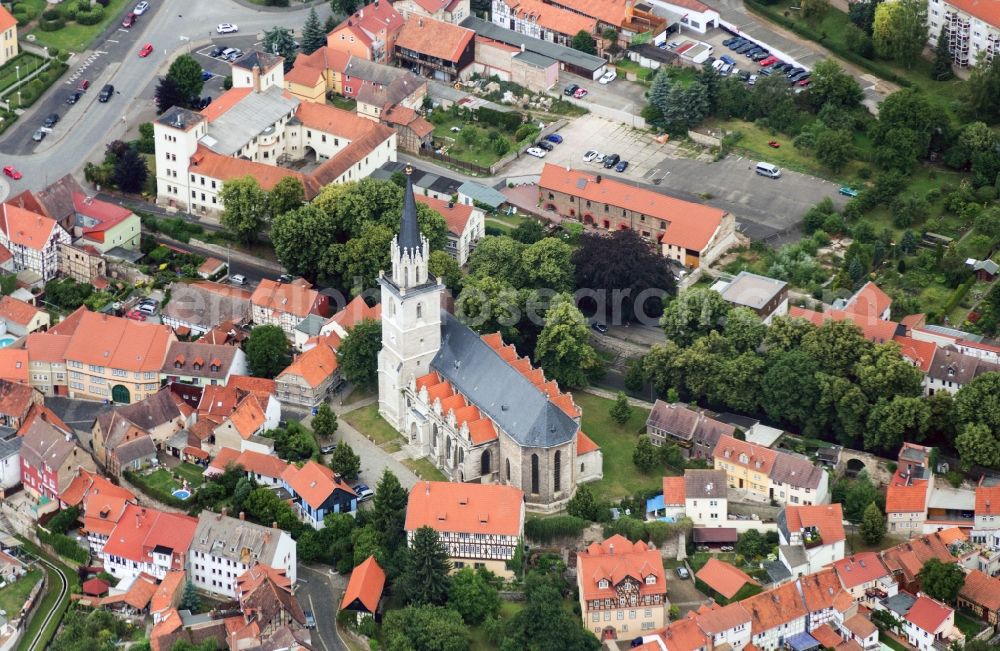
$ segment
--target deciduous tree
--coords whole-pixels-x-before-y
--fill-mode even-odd
[[[841,109],[850,111],[858,108],[863,97],[863,93],[856,79],[844,71],[837,61],[833,59],[825,59],[816,64],[811,76],[811,82],[809,88],[809,101],[814,108],[818,110],[827,104],[831,104]]]
[[[537,289],[544,289],[556,292],[567,292],[573,289],[574,268],[571,259],[573,248],[568,244],[556,238],[544,238],[528,246],[523,253],[522,264],[528,285]]]
[[[452,576],[451,587],[449,593],[449,606],[459,612],[466,624],[473,625],[482,623],[487,617],[496,615],[499,611],[501,604],[501,600],[497,589],[494,585],[497,579],[492,573],[483,568],[475,569],[465,567]]]
[[[816,378],[818,366],[815,360],[804,351],[799,349],[773,355],[769,361],[768,368],[761,380],[762,398],[761,402],[767,414],[772,418],[801,428],[811,423],[818,398],[818,384]]]
[[[758,347],[762,344],[767,332],[767,328],[760,319],[758,315],[748,308],[736,308],[729,311],[725,318],[725,324],[723,330],[724,337],[731,342],[736,350],[740,352],[756,351]]]
[[[525,287],[527,275],[524,268],[523,257],[527,245],[506,236],[487,236],[478,243],[468,260],[469,275],[478,278],[489,277],[502,281],[515,288]]]
[[[874,405],[869,414],[868,427],[864,435],[865,449],[872,451],[891,451],[897,449],[904,440],[917,441],[922,440],[930,421],[930,409],[923,399],[916,397],[895,396],[891,400],[883,399]]]
[[[927,4],[918,0],[899,0],[879,4],[875,11],[873,30],[873,40],[876,52],[881,57],[892,60],[898,64],[910,68],[918,57],[927,41],[928,32],[927,21]]]
[[[931,558],[926,562],[918,573],[922,590],[931,597],[945,603],[953,603],[965,582],[965,572],[957,563],[951,562],[945,563],[936,558]]]
[[[269,237],[279,260],[289,273],[315,281],[321,273],[330,244],[336,236],[336,230],[333,220],[315,204],[308,204],[294,210],[277,214],[274,218],[269,233]]]
[[[456,294],[461,291],[463,276],[460,268],[456,259],[444,251],[432,251],[429,258],[428,265],[428,271],[437,278],[442,279],[449,290]]]
[[[114,180],[119,189],[124,193],[135,194],[142,191],[148,178],[148,171],[146,159],[138,154],[134,148],[129,147],[114,165]]]
[[[269,203],[267,194],[260,186],[255,178],[250,176],[225,181],[218,196],[223,204],[222,225],[242,242],[251,243],[257,241],[259,235],[267,224],[270,213]]]
[[[1000,442],[988,426],[982,423],[968,423],[956,437],[954,443],[962,468],[967,471],[974,465],[980,465],[986,467],[1000,467]]]
[[[859,532],[867,545],[878,545],[883,538],[886,532],[886,524],[885,517],[876,504],[870,503],[865,509],[862,521],[859,527]]]
[[[358,475],[360,471],[360,457],[356,454],[348,443],[341,441],[337,445],[331,455],[330,464],[331,469],[338,473],[350,481],[354,480]]]
[[[184,92],[175,80],[168,76],[160,78],[155,93],[155,100],[157,107],[157,113],[160,114],[175,106],[183,107],[188,105],[190,97],[186,96]]]
[[[248,365],[252,374],[258,377],[273,378],[287,366],[290,360],[288,352],[289,348],[288,340],[283,330],[278,326],[265,324],[254,327],[244,345]]]
[[[191,98],[200,96],[204,83],[201,76],[201,65],[190,55],[182,54],[171,63],[166,76],[173,81],[177,88],[182,94],[186,101]]]
[[[730,309],[730,304],[726,302],[718,292],[705,288],[695,288],[683,293],[668,305],[661,320],[661,324],[668,340],[673,341],[683,347],[689,346],[695,339],[712,331],[720,332]]]
[[[348,335],[342,342],[337,352],[338,364],[343,377],[357,387],[364,389],[374,387],[377,381],[377,357],[382,345],[381,339],[382,335],[380,322],[365,319],[349,330]]]
[[[634,465],[642,472],[647,474],[653,472],[660,464],[659,453],[652,444],[648,436],[642,434],[639,438],[632,457]]]
[[[535,361],[545,372],[547,378],[557,381],[562,387],[573,388],[586,386],[588,382],[588,374],[599,366],[599,358],[590,343],[590,335],[586,320],[569,295],[558,295],[545,315],[545,324],[538,339],[535,351]]]
[[[570,43],[570,47],[587,54],[596,55],[596,41],[592,35],[585,30],[581,30],[575,34]]]
[[[269,207],[272,218],[292,210],[302,207],[305,200],[303,184],[296,177],[288,176],[278,181],[268,193]]]

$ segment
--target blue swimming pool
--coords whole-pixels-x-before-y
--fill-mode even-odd
[[[191,492],[187,490],[181,489],[176,490],[171,493],[175,497],[182,500],[188,500],[191,496]]]
[[[14,343],[18,339],[10,335],[0,336],[0,348],[5,348],[9,346]]]

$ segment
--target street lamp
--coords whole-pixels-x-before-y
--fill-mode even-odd
[[[19,72],[19,65],[16,65],[15,67],[17,76],[17,80],[19,84],[20,79]]]
[[[127,115],[123,113],[122,119],[121,117],[123,124],[124,128],[123,129],[123,140],[127,139]]]

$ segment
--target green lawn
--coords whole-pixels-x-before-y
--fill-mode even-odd
[[[45,60],[41,57],[35,54],[28,52],[22,52],[13,59],[0,68],[0,93],[17,83],[19,79],[25,78],[41,66]]]
[[[955,611],[955,624],[963,633],[967,638],[971,638],[975,636],[986,627],[986,624],[960,611]]]
[[[490,651],[495,648],[487,639],[483,625],[471,627],[471,638],[470,651]],[[508,620],[523,610],[524,606],[523,602],[515,602],[505,601],[501,603],[500,614],[500,620]]]
[[[69,602],[69,595],[80,591],[80,584],[76,570],[72,570],[56,559],[42,553],[41,549],[21,537],[22,549],[38,557],[43,557],[59,567],[65,575],[69,583],[69,588],[67,594],[59,600],[59,589],[61,581],[58,575],[54,570],[46,568],[50,587],[46,592],[39,605],[36,609],[18,646],[18,651],[26,651],[31,641],[40,629],[46,613],[55,611],[59,614],[51,620],[40,639],[40,643],[37,648],[44,649],[55,635]]]
[[[512,231],[526,219],[518,215],[503,215],[501,216],[491,216],[486,218],[486,226],[501,230],[504,234],[508,234]]]
[[[191,487],[195,488],[201,485],[204,481],[204,469],[194,464],[183,462],[173,469],[175,475],[182,479],[187,479]]]
[[[377,444],[382,445],[395,440],[402,442],[403,438],[395,429],[378,414],[378,405],[374,403],[350,412],[341,417],[345,421]]]
[[[492,147],[486,138],[495,128],[484,128],[463,118],[452,116],[447,113],[438,113],[439,117],[433,120],[434,128],[433,135],[436,145],[444,144],[446,148],[446,154],[460,160],[482,166],[487,168],[501,158]],[[460,133],[451,131],[453,127],[462,130],[470,126],[477,134],[477,141],[471,144],[467,143],[460,137]],[[504,135],[510,144],[510,152],[519,146],[512,138]]]
[[[357,101],[356,100],[338,95],[333,95],[327,102],[337,108],[355,113]]]
[[[904,646],[898,642],[881,632],[879,634],[879,641],[883,644],[896,651],[908,651],[907,647]]]
[[[170,471],[164,468],[159,468],[151,473],[142,475],[143,480],[151,487],[169,493],[182,487],[179,481],[178,482]]]
[[[641,408],[632,407],[630,420],[624,425],[620,425],[611,419],[608,412],[614,401],[578,391],[572,396],[583,412],[582,430],[601,447],[603,458],[603,479],[592,485],[596,494],[603,499],[612,500],[662,486],[662,473],[647,475],[638,471],[632,460],[632,455],[640,433],[644,428],[649,411]]]
[[[62,29],[50,33],[37,28],[30,31],[36,38],[36,44],[49,47],[56,47],[63,51],[81,52],[87,49],[93,40],[113,21],[117,19],[118,15],[126,5],[132,3],[134,0],[111,0],[104,9],[103,19],[95,25],[81,25],[75,22],[70,22]],[[36,5],[46,6],[45,2],[35,2]]]
[[[402,459],[403,464],[417,475],[421,479],[425,479],[435,481],[448,481],[446,476],[426,458],[412,459]]]
[[[6,612],[9,618],[15,617],[20,611],[34,586],[41,577],[43,573],[38,568],[30,571],[22,577],[13,583],[8,585],[0,590],[0,609]]]

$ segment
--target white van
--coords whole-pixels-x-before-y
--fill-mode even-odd
[[[756,174],[775,179],[780,178],[781,172],[779,168],[769,163],[761,162],[756,165]]]

